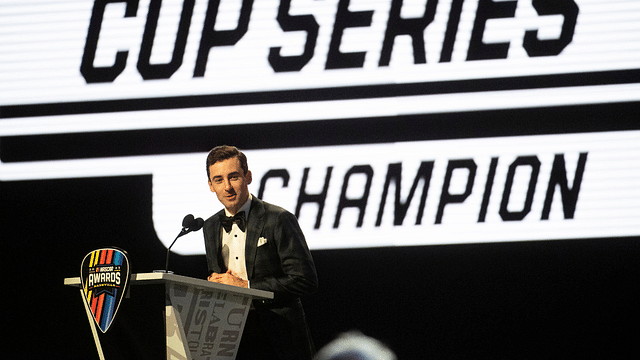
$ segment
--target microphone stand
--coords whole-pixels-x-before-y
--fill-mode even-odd
[[[168,273],[172,274],[173,272],[168,270],[169,262],[170,250],[175,243],[176,243],[177,239],[186,234],[190,232],[200,230],[202,227],[204,222],[202,218],[194,219],[193,215],[189,214],[184,218],[183,223],[183,227],[178,235],[167,249],[165,265],[165,270],[154,270],[153,273]]]
[[[178,238],[188,233],[188,229],[183,228],[179,234],[167,249],[165,265],[165,269],[163,270],[155,270],[152,272],[161,273],[167,273],[171,274],[174,272],[168,270],[169,262],[170,250],[173,245],[174,245]]]

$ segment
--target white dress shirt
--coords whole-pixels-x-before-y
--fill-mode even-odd
[[[222,255],[226,268],[232,271],[239,277],[245,280],[248,280],[245,256],[246,232],[243,232],[234,221],[231,231],[228,234],[222,227]],[[251,194],[247,201],[238,212],[239,213],[244,211],[248,223],[249,212],[252,200]],[[225,208],[225,214],[228,216],[234,216],[229,213]]]

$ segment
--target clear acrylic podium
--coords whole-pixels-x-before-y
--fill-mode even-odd
[[[112,360],[117,359],[170,359],[185,360],[208,359],[235,359],[247,316],[253,299],[273,299],[273,293],[259,290],[242,288],[209,282],[204,280],[167,273],[154,273],[131,274],[127,297],[121,302],[111,327],[104,333],[97,327],[85,300],[81,299],[85,307],[100,359]],[[84,298],[80,277],[64,279],[64,285],[80,287],[80,296]]]

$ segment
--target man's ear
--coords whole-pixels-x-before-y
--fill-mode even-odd
[[[208,181],[209,187],[211,192],[215,193],[215,191],[212,183],[210,180]]]
[[[246,175],[245,176],[247,183],[247,184],[251,184],[252,180],[252,174],[250,170],[248,170]]]

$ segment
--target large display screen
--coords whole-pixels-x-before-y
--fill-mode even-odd
[[[166,0],[4,1],[0,6],[0,181],[151,175],[153,180],[153,222],[159,240],[168,247],[179,230],[182,218],[189,213],[205,218],[222,208],[207,186],[205,162],[208,149],[225,143],[245,149],[253,175],[252,194],[296,213],[312,249],[640,236],[640,3],[635,1],[583,0]],[[183,255],[205,253],[200,234],[191,234],[172,249]]]

